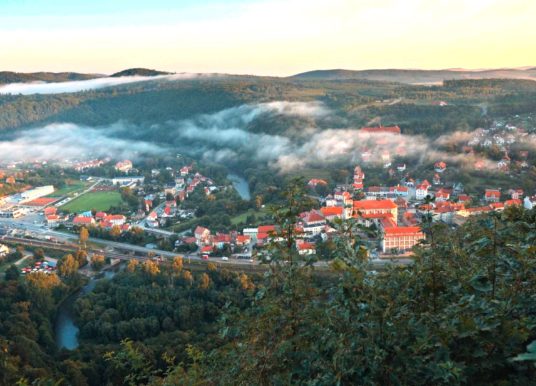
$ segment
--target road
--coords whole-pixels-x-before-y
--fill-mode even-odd
[[[39,235],[52,237],[57,239],[76,243],[78,239],[78,235],[70,233],[65,233],[52,230],[45,227],[30,223],[25,223],[17,219],[0,218],[0,224],[9,227],[29,231]],[[156,255],[171,258],[179,255],[178,253],[156,249],[153,249],[135,245],[89,237],[88,241],[92,242],[99,245],[116,249],[122,252],[133,252]],[[400,259],[375,259],[371,261],[372,269],[381,269],[387,265],[391,264],[400,265],[410,265],[414,260],[407,258]],[[231,266],[235,265],[244,266],[252,266],[261,264],[257,260],[239,259],[231,259],[226,261],[217,258],[218,263]],[[204,261],[201,257],[196,254],[179,254],[190,261]],[[314,264],[318,269],[327,268],[328,264],[322,261]],[[120,253],[119,256],[125,256],[125,259],[134,258],[141,258]]]

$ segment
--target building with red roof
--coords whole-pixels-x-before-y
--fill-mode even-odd
[[[93,217],[91,217],[79,216],[81,215],[77,216],[73,219],[73,225],[79,225],[77,226],[87,225],[91,225],[95,224],[95,221]]]
[[[353,217],[359,217],[364,215],[379,214],[391,214],[396,220],[398,213],[398,209],[397,205],[390,200],[360,200],[353,202]]]
[[[379,127],[365,127],[361,128],[361,132],[373,134],[386,134],[384,133],[400,135],[401,134],[401,130],[399,126],[385,126],[385,127],[380,125]]]
[[[496,202],[500,201],[501,194],[499,190],[495,189],[486,189],[485,191],[484,200],[488,202]]]
[[[383,228],[382,251],[385,253],[395,250],[402,252],[410,249],[426,237],[419,226],[410,226],[400,227],[396,226],[392,227]]]
[[[329,221],[333,221],[335,219],[342,219],[344,215],[344,208],[342,207],[332,206],[334,207],[322,207],[320,210],[325,219]]]

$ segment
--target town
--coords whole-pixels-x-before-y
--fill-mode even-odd
[[[5,237],[48,240],[71,240],[83,228],[87,229],[92,239],[119,243],[124,247],[134,245],[147,255],[182,254],[191,258],[204,260],[215,259],[222,263],[237,261],[243,264],[257,264],[266,260],[265,247],[278,238],[280,230],[269,216],[269,203],[252,202],[247,181],[235,175],[204,176],[193,159],[185,163],[179,154],[170,166],[156,167],[139,166],[130,160],[94,159],[83,161],[63,161],[56,165],[37,161],[33,164],[11,163],[3,166],[1,189],[7,194],[0,198],[0,228]],[[362,132],[370,136],[367,141],[378,150],[374,156],[366,149],[362,152],[360,164],[354,166],[345,183],[331,183],[322,178],[311,178],[303,183],[315,203],[311,210],[300,213],[296,221],[296,239],[294,247],[300,256],[326,262],[331,259],[328,246],[337,236],[341,221],[353,221],[359,229],[359,236],[366,246],[371,260],[379,262],[411,261],[412,248],[424,241],[423,223],[440,221],[453,227],[460,226],[471,216],[516,206],[531,209],[536,203],[536,196],[513,184],[506,190],[490,184],[479,194],[466,190],[463,183],[455,179],[456,174],[447,172],[450,167],[447,160],[438,159],[423,175],[409,173],[409,164],[396,161],[405,151],[403,144],[398,146],[394,155],[389,152],[382,135],[402,135],[399,126],[362,127]],[[471,153],[478,145],[485,150],[495,145],[505,155],[496,165],[497,173],[507,173],[511,161],[506,158],[511,146],[522,136],[530,135],[519,128],[502,122],[496,122],[490,130],[478,130],[458,143],[462,152]],[[235,203],[246,203],[246,214],[239,214],[224,224],[208,226],[200,215],[206,204],[216,204],[230,196]],[[26,176],[48,168],[59,168],[62,182],[69,182],[58,190],[52,185],[34,186],[24,183]],[[376,172],[378,164],[393,185],[368,185],[366,176],[368,168]],[[516,166],[527,169],[527,152],[523,151]],[[53,272],[54,259],[38,262],[47,265],[45,272]],[[220,218],[229,217],[227,209],[218,207]],[[44,267],[24,267],[22,274]],[[3,246],[3,255],[9,254],[9,247]],[[11,249],[17,242],[10,242]]]

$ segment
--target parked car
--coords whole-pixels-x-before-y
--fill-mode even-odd
[[[227,261],[230,259],[228,257],[224,256],[221,258],[223,261]]]

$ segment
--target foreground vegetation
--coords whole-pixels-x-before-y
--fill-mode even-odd
[[[12,279],[0,284],[0,337],[0,372],[3,384],[13,384],[23,377],[22,385],[37,379],[63,380],[64,384],[83,385],[124,384],[128,385],[231,384],[245,385],[300,384],[320,385],[339,384],[379,385],[530,385],[535,375],[533,345],[527,348],[536,338],[536,212],[515,208],[473,219],[455,231],[441,224],[424,222],[428,242],[415,249],[415,264],[378,273],[371,271],[364,248],[354,234],[354,224],[341,222],[332,276],[317,276],[313,267],[296,255],[294,245],[295,216],[309,205],[299,189],[293,188],[285,192],[285,204],[274,209],[274,220],[284,231],[281,235],[286,241],[269,246],[272,263],[265,277],[259,278],[228,272],[210,263],[204,271],[194,272],[184,268],[181,259],[158,265],[152,262],[141,264],[130,263],[126,270],[111,281],[99,284],[93,293],[83,297],[76,304],[77,322],[81,329],[81,347],[73,352],[58,352],[53,343],[51,328],[57,303],[73,281],[67,277],[60,281],[49,278]]]

